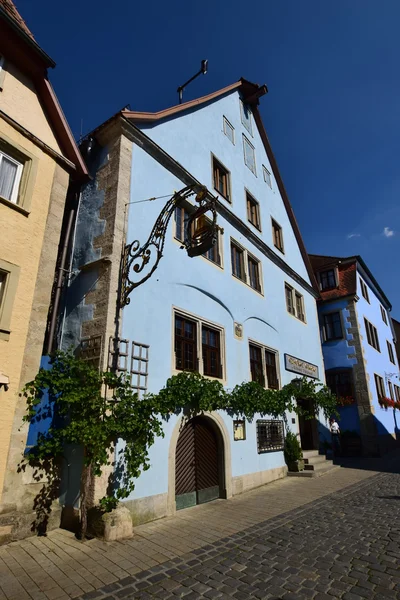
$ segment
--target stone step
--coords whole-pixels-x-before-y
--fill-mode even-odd
[[[311,458],[320,456],[319,451],[317,450],[307,450],[302,452],[303,454],[303,458],[305,459],[309,459]]]
[[[308,458],[304,458],[305,465],[312,465],[320,463],[325,463],[326,461],[326,456],[324,455],[319,455],[314,457]]]
[[[314,462],[310,464],[305,464],[305,470],[318,471],[322,469],[324,469],[325,466],[329,466],[333,464],[333,461],[328,460],[324,459],[323,461]]]
[[[329,463],[320,465],[314,470],[306,470],[299,472],[288,472],[287,475],[291,477],[319,477],[335,470],[340,469],[340,465],[335,465],[330,461],[326,461]]]

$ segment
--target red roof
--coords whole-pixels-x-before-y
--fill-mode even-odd
[[[27,26],[25,22],[21,16],[12,0],[0,0],[0,6],[18,25],[28,36],[34,39],[34,37],[32,33]]]

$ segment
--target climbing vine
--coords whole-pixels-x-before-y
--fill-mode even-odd
[[[298,381],[299,385],[289,384],[278,390],[269,390],[254,382],[245,382],[228,391],[221,383],[192,372],[183,372],[171,377],[157,394],[149,394],[140,400],[125,376],[96,370],[86,362],[70,353],[57,352],[51,359],[51,369],[40,369],[34,380],[28,383],[22,392],[27,402],[27,413],[23,419],[32,424],[51,416],[51,424],[47,431],[38,435],[36,443],[25,455],[23,461],[38,470],[49,471],[49,464],[53,470],[63,456],[67,444],[81,445],[84,450],[84,462],[82,471],[80,500],[81,520],[81,538],[86,534],[87,520],[87,509],[90,504],[90,483],[93,476],[100,476],[105,466],[113,466],[107,494],[99,503],[104,510],[110,510],[133,491],[137,477],[150,466],[148,452],[157,437],[163,436],[163,420],[168,420],[172,414],[183,414],[188,418],[205,412],[224,411],[231,416],[252,420],[257,414],[283,418],[287,411],[303,414],[309,419],[322,410],[326,418],[336,413],[336,400],[325,386],[305,378]],[[313,413],[305,412],[295,401],[301,398],[312,399]]]

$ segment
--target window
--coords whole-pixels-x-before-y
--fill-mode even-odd
[[[231,239],[231,253],[232,275],[245,283],[261,294],[262,292],[262,288],[261,265],[260,261],[238,244]]]
[[[368,303],[370,302],[369,298],[368,289],[366,285],[362,279],[360,277],[360,284],[363,297],[366,299]]]
[[[231,254],[232,270],[232,274],[243,281],[246,281],[246,276],[244,266],[244,251],[232,242],[231,244]]]
[[[272,451],[278,451],[283,450],[284,444],[284,435],[283,420],[257,420],[257,449],[259,454]]]
[[[304,301],[303,296],[288,284],[285,284],[285,291],[287,310],[288,312],[302,321],[305,322]]]
[[[259,383],[262,387],[266,387],[270,389],[280,389],[279,379],[277,361],[277,352],[273,350],[264,347],[257,344],[250,343],[249,348],[250,364],[251,380]]]
[[[305,321],[305,317],[303,307],[303,296],[297,292],[295,292],[295,302],[296,314],[297,318],[304,322]]]
[[[330,388],[331,392],[339,398],[348,397],[353,397],[352,373],[349,369],[345,371],[326,372],[326,376],[327,386]]]
[[[324,271],[319,274],[320,278],[320,284],[321,290],[328,290],[336,287],[336,283],[335,270],[333,269],[329,269],[331,270]]]
[[[8,340],[10,336],[10,330],[12,311],[14,300],[16,293],[20,268],[19,266],[0,259],[0,340]]]
[[[265,387],[264,369],[263,365],[262,356],[262,351],[261,347],[250,344],[249,346],[250,358],[250,365],[251,375],[252,381],[256,381],[263,387]]]
[[[263,176],[264,180],[271,189],[272,189],[272,180],[270,171],[263,165],[262,167],[263,171]]]
[[[203,367],[203,374],[207,376],[217,377],[222,378],[222,371],[220,347],[220,332],[202,324],[202,345]]]
[[[388,325],[386,309],[385,311],[381,304],[380,308],[383,322],[387,325]]]
[[[283,239],[282,229],[278,223],[273,219],[272,220],[272,226],[273,240],[274,246],[278,249],[283,253],[284,252]]]
[[[290,314],[295,315],[295,308],[293,302],[293,288],[287,285],[285,285],[286,302],[287,306],[287,310]]]
[[[0,91],[2,91],[3,87],[4,78],[5,74],[4,65],[4,58],[1,54],[0,57]]]
[[[213,160],[213,181],[214,187],[224,198],[230,202],[230,176],[228,170],[223,167],[214,157]]]
[[[395,396],[396,401],[400,402],[400,387],[395,384],[394,386]]]
[[[340,312],[335,312],[323,315],[323,326],[324,340],[327,341],[340,339],[344,338],[343,337]]]
[[[395,399],[394,397],[393,386],[391,381],[388,382],[389,392],[390,397],[393,401]]]
[[[13,203],[18,205],[19,190],[23,166],[24,165],[10,156],[0,151],[0,197]]]
[[[175,368],[179,370],[198,371],[197,348],[197,327],[195,322],[180,316],[176,314],[175,319]]]
[[[231,124],[226,118],[224,115],[223,120],[223,129],[224,133],[231,142],[233,144],[235,143],[234,138],[234,128]]]
[[[181,206],[175,208],[175,238],[183,243],[187,240],[187,224],[190,213],[190,208]],[[201,256],[220,266],[222,265],[221,243],[220,236],[220,230],[218,230],[218,234],[216,242],[206,253]]]
[[[222,348],[223,331],[222,329],[205,322],[200,319],[184,315],[177,312],[175,314],[175,337],[174,341],[175,353],[175,370],[197,371],[206,376],[218,378],[223,378],[222,359]]]
[[[261,285],[259,269],[259,261],[248,255],[248,268],[249,284],[251,287],[261,293]]]
[[[241,121],[244,126],[248,132],[252,135],[252,113],[248,106],[241,101],[240,100],[241,112]]]
[[[182,242],[185,242],[187,238],[187,234],[186,229],[189,216],[188,211],[183,207],[175,207],[175,238]]]
[[[377,393],[379,399],[383,398],[386,396],[383,378],[376,374],[373,376],[375,377],[375,381]]]
[[[387,340],[388,355],[389,355],[390,362],[391,362],[394,364],[396,364],[395,358],[394,356],[393,347],[391,343]]]
[[[246,166],[252,171],[255,176],[256,174],[255,151],[254,147],[247,138],[243,134],[243,136],[244,159]]]
[[[261,230],[260,223],[260,216],[259,205],[257,201],[247,191],[246,193],[247,217],[249,222],[259,230]]]
[[[1,311],[4,295],[5,297],[5,290],[8,272],[0,271],[0,311]]]
[[[364,318],[365,328],[366,328],[367,336],[368,343],[378,351],[380,352],[380,348],[377,330],[368,320]]]

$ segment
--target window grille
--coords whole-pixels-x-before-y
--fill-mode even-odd
[[[284,444],[284,435],[283,420],[257,420],[257,448],[259,454],[272,451],[278,451],[283,450]]]

